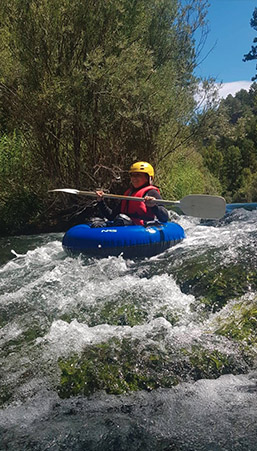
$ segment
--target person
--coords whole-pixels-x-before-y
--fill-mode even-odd
[[[101,215],[113,222],[115,226],[130,225],[145,225],[146,223],[154,221],[167,222],[169,218],[168,211],[161,205],[157,204],[156,199],[161,199],[159,188],[153,184],[154,174],[154,169],[148,162],[140,161],[133,164],[132,165],[129,170],[130,179],[131,183],[129,188],[125,191],[124,195],[127,196],[144,197],[144,201],[122,200],[117,206],[112,209],[104,202],[104,191],[96,191],[98,204]],[[96,221],[94,226],[101,227],[102,225],[101,219],[99,223]]]

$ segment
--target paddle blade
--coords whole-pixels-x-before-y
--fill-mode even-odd
[[[188,195],[183,198],[179,203],[179,207],[185,215],[197,217],[204,219],[219,219],[225,215],[226,209],[226,203],[224,198],[219,196],[201,195]]]
[[[80,192],[79,190],[67,188],[64,188],[60,189],[55,189],[47,191],[49,192],[64,192],[66,193],[78,195]]]

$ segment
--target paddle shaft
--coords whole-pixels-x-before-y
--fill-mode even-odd
[[[226,204],[224,198],[219,196],[201,195],[197,194],[195,195],[189,195],[185,196],[182,200],[178,201],[165,200],[161,199],[155,199],[155,202],[167,206],[173,206],[177,205],[182,212],[187,215],[197,217],[208,219],[218,219],[225,215]],[[71,194],[79,195],[83,195],[91,197],[97,198],[98,196],[96,192],[88,191],[82,191],[74,189],[63,188],[61,189],[55,189],[50,192],[63,192]],[[104,193],[103,198],[144,202],[146,199],[141,197],[118,195],[112,194],[108,194]]]
[[[129,200],[143,202],[145,201],[145,198],[132,196],[118,195],[112,194],[108,194],[104,193],[103,196],[103,198],[111,199],[124,200]],[[166,205],[172,205],[180,203],[178,202],[180,201],[175,201],[159,199],[155,199],[156,203],[158,203]],[[78,194],[87,196],[97,198],[98,196],[95,192],[87,191],[79,191]]]

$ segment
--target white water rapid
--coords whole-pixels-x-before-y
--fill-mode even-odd
[[[237,341],[216,333],[218,325],[230,318],[239,303],[256,306],[257,293],[251,284],[253,270],[249,271],[249,287],[215,309],[205,310],[200,296],[190,285],[188,278],[181,283],[181,273],[206,259],[207,265],[217,269],[217,275],[222,267],[232,267],[239,264],[256,269],[257,211],[236,210],[221,221],[205,223],[185,217],[178,217],[178,221],[184,228],[188,238],[159,256],[138,261],[124,260],[122,256],[99,259],[81,257],[71,258],[65,254],[61,244],[62,234],[0,238],[0,398],[1,402],[0,421],[0,450],[95,450],[150,450],[255,451],[257,447],[257,373],[253,358],[250,365]],[[101,388],[88,395],[80,392],[69,397],[59,396],[61,369],[59,362],[81,354],[90,347],[113,343],[114,349],[118,342],[129,342],[139,356],[168,356],[178,383],[163,386],[162,381],[170,377],[169,368],[162,362],[158,368],[161,377],[159,387],[116,394],[108,393]],[[214,355],[226,355],[233,363],[233,373],[202,377],[197,375],[189,364],[193,364],[189,352],[198,346]],[[120,352],[114,356],[116,366],[126,367],[126,357]]]

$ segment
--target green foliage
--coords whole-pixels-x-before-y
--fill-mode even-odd
[[[94,189],[101,187],[112,190],[123,189],[128,182],[119,178],[134,159],[147,160],[154,164],[158,173],[158,164],[162,160],[169,174],[172,164],[172,154],[187,138],[189,131],[188,125],[194,113],[195,104],[194,95],[197,88],[197,81],[193,75],[196,58],[194,31],[204,29],[207,6],[207,0],[186,1],[156,0],[105,0],[81,2],[81,0],[7,0],[0,4],[0,34],[1,40],[0,57],[0,125],[3,135],[0,153],[1,170],[3,175],[2,184],[7,190],[0,187],[4,200],[11,205],[16,192],[44,193],[51,186],[63,185]],[[204,180],[200,168],[194,164],[188,166],[186,179],[180,172],[178,192],[204,189],[203,182],[195,186],[192,179]]]
[[[214,139],[212,139],[210,145],[209,145],[202,151],[204,162],[210,172],[218,178],[220,178],[223,164],[223,156],[221,151],[216,148],[216,143]]]
[[[11,135],[4,134],[0,139],[0,235],[12,234],[23,229],[28,222],[32,221],[42,208],[42,202],[39,195],[37,194],[38,182],[35,178],[38,173],[34,167],[35,173],[32,175],[32,158],[25,141],[22,135],[14,131]]]
[[[235,192],[234,197],[235,202],[251,202],[254,198],[256,201],[257,197],[257,173],[253,173],[247,168],[242,171],[241,178],[241,184],[239,189]]]
[[[245,54],[244,57],[243,61],[249,61],[257,59],[257,45],[252,45],[251,50],[247,53],[249,54]],[[250,23],[251,27],[256,31],[257,31],[257,8],[255,8]],[[256,75],[252,77],[253,82],[255,79],[256,81],[257,76],[257,75]],[[253,42],[256,43],[256,38],[254,38]]]
[[[17,233],[24,229],[25,225],[31,222],[35,218],[42,208],[42,204],[40,198],[36,194],[25,188],[21,188],[10,192],[6,194],[0,198],[0,235],[4,235]]]
[[[162,188],[162,192],[165,198],[169,198],[169,196],[174,199],[182,199],[186,194],[201,193],[215,194],[220,193],[221,189],[218,179],[212,175],[203,165],[203,161],[200,155],[193,150],[191,151],[177,152],[173,155],[169,166],[166,161],[160,168],[159,184]]]
[[[175,133],[177,137],[175,145],[183,138],[188,121],[193,112],[196,81],[192,75],[196,58],[193,35],[196,30],[204,26],[207,2],[203,0],[192,2],[148,0],[138,1],[124,0],[74,1],[60,0],[35,0],[29,1],[7,0],[0,5],[1,32],[4,39],[0,69],[2,84],[2,103],[5,107],[5,117],[9,128],[15,123],[29,142],[33,165],[40,165],[47,179],[56,182],[75,184],[79,188],[87,179],[93,187],[105,186],[110,188],[117,183],[117,176],[135,159],[145,159],[157,163],[159,153],[163,152],[162,143],[168,143]]]
[[[22,181],[24,173],[26,170],[24,164],[28,164],[26,159],[24,157],[24,142],[22,136],[15,131],[10,135],[5,134],[0,137],[0,188],[2,192],[7,186],[12,184],[16,180],[20,182]]]
[[[203,192],[205,183],[204,180],[204,176],[201,172],[191,161],[183,160],[181,160],[175,163],[169,175],[170,179],[165,187],[167,192],[171,192],[174,193],[174,198],[179,199],[183,198],[186,194],[191,193],[196,193]]]
[[[207,122],[208,126],[204,129],[205,133],[198,145],[205,165],[208,169],[219,181],[222,187],[222,191],[227,201],[242,202],[253,202],[257,200],[256,189],[257,159],[257,154],[256,150],[257,144],[257,121],[256,112],[257,100],[256,83],[254,83],[248,92],[244,90],[239,91],[235,96],[229,95],[226,99],[222,100],[217,111],[211,113],[205,113],[201,119],[202,123]]]
[[[230,145],[226,150],[224,157],[223,173],[225,178],[228,191],[235,191],[239,187],[240,183],[240,177],[242,169],[242,160],[240,148],[238,146]]]
[[[7,96],[11,104],[12,114],[19,115],[21,125],[25,123],[29,126],[38,156],[51,176],[57,173],[62,179],[69,177],[77,182],[83,168],[91,171],[98,164],[112,167],[114,158],[116,165],[121,165],[138,156],[152,160],[155,149],[155,141],[160,127],[173,114],[181,115],[183,98],[193,98],[190,89],[186,90],[186,84],[192,79],[193,45],[191,39],[192,31],[183,14],[180,4],[175,2],[151,0],[135,2],[129,0],[93,1],[86,2],[61,0],[56,2],[39,0],[26,3],[15,0],[7,0],[1,8],[4,24],[3,29],[14,58],[19,62],[20,71],[14,75],[13,83],[19,83],[19,90]],[[176,96],[176,109],[173,101]],[[203,20],[203,12],[199,20]]]

